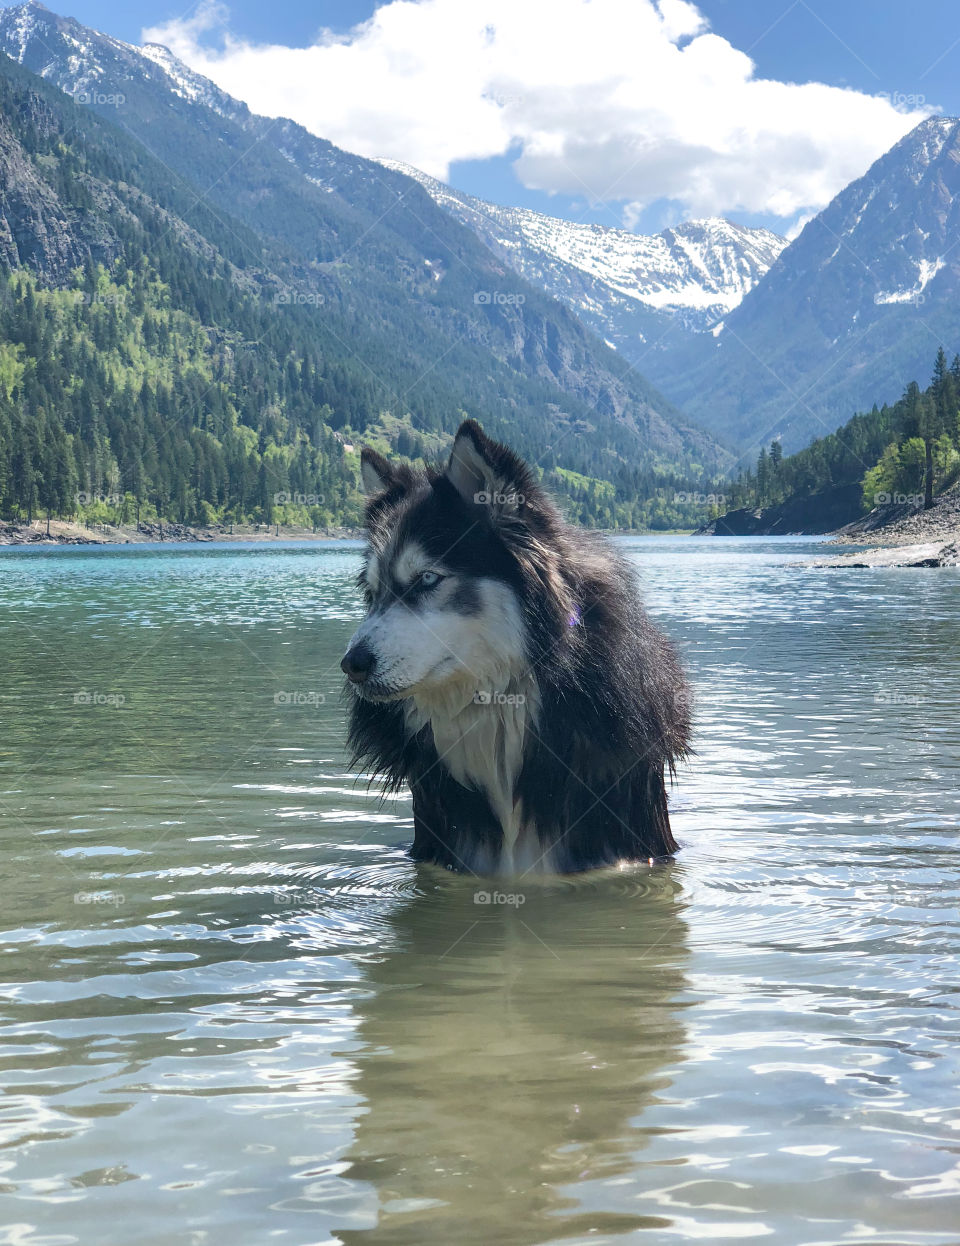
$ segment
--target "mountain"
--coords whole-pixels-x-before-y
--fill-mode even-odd
[[[786,240],[766,229],[745,228],[716,217],[688,222],[649,236],[599,225],[570,222],[526,209],[499,206],[454,189],[411,166],[384,159],[383,165],[415,178],[441,207],[473,230],[488,247],[522,277],[542,287],[573,309],[590,327],[619,349],[658,339],[675,323],[694,331],[705,331],[730,312],[759,281],[786,245]]]
[[[896,399],[908,379],[927,379],[931,354],[941,342],[951,355],[960,343],[960,121],[932,117],[916,127],[812,219],[711,338],[673,343],[644,356],[645,371],[672,399],[717,434],[750,448],[779,436],[785,450],[797,449],[878,401]]]
[[[544,466],[610,481],[637,471],[712,472],[729,458],[714,439],[696,427],[562,305],[517,276],[410,178],[332,146],[289,120],[261,118],[157,46],[136,49],[32,3],[0,11],[0,50],[71,97],[75,105],[135,139],[166,175],[166,188],[151,191],[159,209],[175,213],[177,231],[192,231],[283,314],[312,310],[316,343],[328,368],[365,376],[368,392],[360,415],[333,410],[329,426],[361,434],[369,425],[399,445],[400,430],[415,438],[450,432],[466,411]],[[17,243],[16,254],[50,281],[59,283],[84,248],[76,218],[65,229],[74,251],[44,244],[39,227],[28,229],[29,244]],[[84,227],[104,230],[107,223],[99,218]]]

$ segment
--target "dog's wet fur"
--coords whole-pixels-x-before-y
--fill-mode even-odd
[[[569,526],[524,461],[469,420],[459,428],[447,466],[420,472],[366,449],[361,454],[369,550],[359,582],[369,610],[343,658],[352,697],[349,737],[355,760],[393,791],[409,784],[413,798],[415,859],[478,874],[566,872],[670,856],[676,849],[667,809],[666,777],[687,751],[690,725],[687,685],[673,646],[648,618],[639,602],[632,569],[604,537]]]

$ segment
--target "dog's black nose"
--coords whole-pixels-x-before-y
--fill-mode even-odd
[[[349,648],[341,661],[341,668],[352,683],[364,683],[371,673],[376,661],[375,655],[365,642],[361,641]]]

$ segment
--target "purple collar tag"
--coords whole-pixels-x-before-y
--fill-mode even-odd
[[[579,607],[575,607],[569,616],[568,621],[568,626],[573,627],[577,626],[583,621]]]

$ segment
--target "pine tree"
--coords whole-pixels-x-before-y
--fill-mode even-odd
[[[924,509],[932,509],[934,493],[934,444],[948,424],[948,411],[951,405],[955,406],[955,396],[953,388],[953,379],[948,369],[946,355],[941,344],[938,350],[932,378],[930,399],[926,404],[922,431],[925,453],[924,496]]]
[[[767,504],[769,488],[769,460],[766,447],[761,447],[757,465],[757,473],[756,496],[758,506],[762,507]]]
[[[775,502],[783,501],[781,478],[783,453],[780,440],[776,439],[771,443],[769,455],[769,473],[771,500]]]

